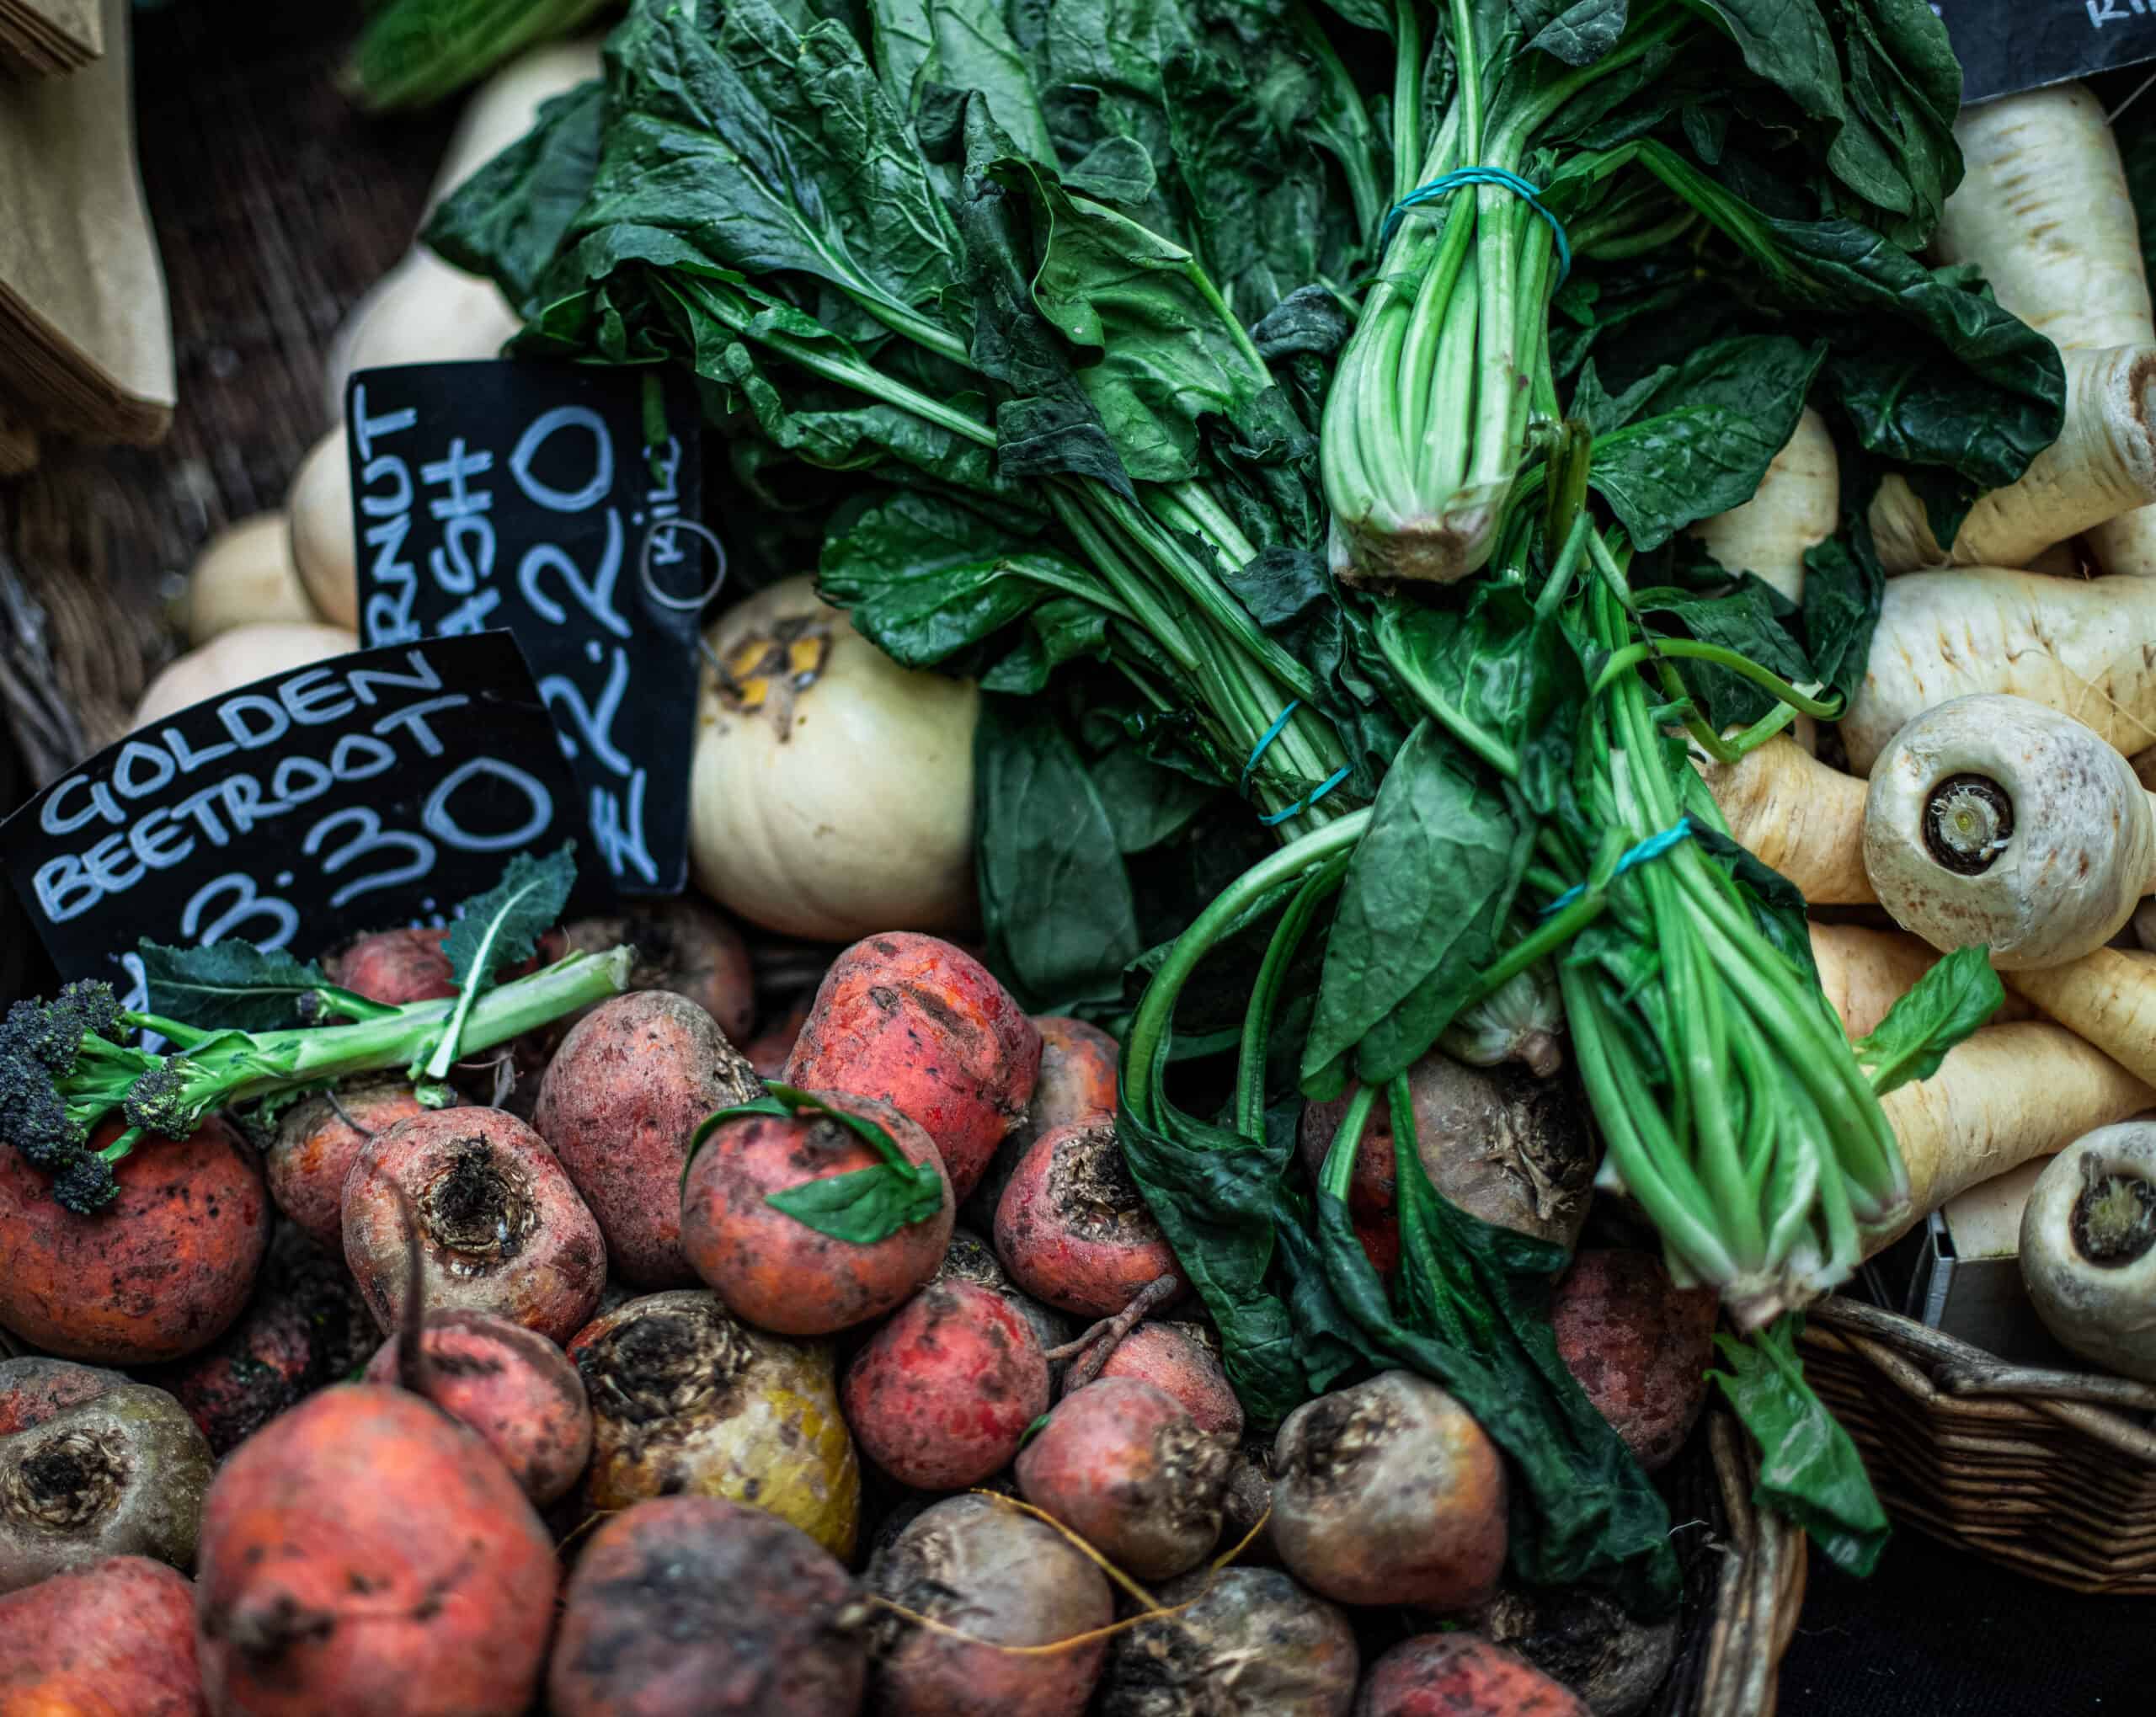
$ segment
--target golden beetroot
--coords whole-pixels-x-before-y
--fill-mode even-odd
[[[378,1324],[386,1332],[398,1327],[405,1313],[408,1264],[408,1213],[415,1218],[424,1304],[432,1308],[485,1310],[564,1342],[591,1318],[606,1280],[607,1259],[599,1228],[554,1154],[531,1128],[499,1110],[461,1107],[424,1112],[367,1141],[346,1183],[343,1221],[345,1258]]]
[[[1049,1406],[1049,1371],[1038,1336],[1020,1310],[990,1288],[966,1282],[936,1282],[923,1289],[884,1324],[851,1362],[846,1374],[842,1397],[847,1419],[862,1449],[881,1469],[903,1485],[925,1490],[955,1490],[980,1482],[1003,1469],[1017,1453],[1026,1430]]]
[[[648,991],[614,998],[595,1008],[571,1029],[546,1071],[533,1115],[534,1128],[553,1149],[599,1223],[615,1272],[632,1285],[650,1288],[691,1285],[697,1278],[681,1252],[680,1182],[691,1136],[707,1114],[760,1096],[763,1088],[709,1014],[692,1001],[666,992]]]
[[[1126,1165],[1113,1121],[1097,1120],[1055,1129],[1037,1139],[1018,1164],[996,1211],[995,1250],[1019,1286],[1052,1306],[1101,1318],[1118,1313],[1154,1282],[1177,1271],[1174,1256]]]
[[[1457,1401],[1428,1378],[1396,1370],[1305,1404],[1283,1421],[1274,1445],[1272,1536],[1284,1565],[1304,1584],[1343,1603],[1408,1604],[1438,1610],[1460,1609],[1489,1597],[1502,1569],[1507,1547],[1507,1488],[1503,1466],[1492,1442]]]
[[[1113,1117],[1117,1106],[1119,1046],[1107,1032],[1084,1021],[1056,1015],[1033,1018],[1043,1043],[1039,1072],[1026,1113],[995,1150],[986,1170],[965,1202],[964,1219],[985,1229],[992,1228],[995,1208],[1017,1164],[1036,1138],[1060,1127]]]
[[[176,1359],[210,1344],[235,1320],[248,1300],[270,1236],[270,1206],[255,1160],[223,1121],[211,1117],[184,1140],[145,1136],[115,1166],[119,1197],[93,1216],[73,1214],[52,1200],[48,1178],[14,1149],[0,1149],[0,1324],[44,1352],[100,1363],[136,1365]],[[92,1135],[94,1149],[119,1136],[116,1119]]]
[[[640,902],[627,912],[570,921],[547,940],[542,951],[550,959],[573,950],[598,953],[622,945],[633,947],[636,957],[627,986],[630,992],[670,992],[695,1005],[713,1020],[730,1045],[744,1044],[754,1024],[755,998],[749,952],[738,929],[717,910],[692,894]],[[557,1039],[575,1022],[574,1017],[559,1021],[549,1032]]]
[[[569,1583],[547,1682],[551,1717],[846,1717],[859,1709],[866,1675],[867,1606],[843,1566],[803,1532],[762,1510],[712,1497],[676,1496],[643,1501],[605,1522],[582,1549]]]
[[[1200,1569],[1161,1586],[1154,1595],[1172,1614],[1142,1623],[1113,1640],[1097,1707],[1101,1717],[1345,1717],[1355,1693],[1359,1658],[1353,1630],[1341,1608],[1308,1592],[1278,1570],[1233,1566],[1214,1572]]]
[[[185,1569],[194,1565],[200,1507],[214,1463],[210,1448],[179,1404],[165,1393],[110,1371],[49,1358],[24,1357],[0,1361],[0,1593],[30,1586],[63,1570],[86,1567],[112,1555],[146,1556]]]
[[[184,1576],[156,1561],[124,1554],[0,1597],[0,1712],[13,1717],[205,1717],[194,1638],[192,1589]]]
[[[605,1512],[659,1496],[691,1494],[752,1502],[801,1528],[835,1556],[851,1557],[857,1533],[861,1483],[857,1456],[840,1411],[831,1351],[825,1343],[792,1341],[742,1324],[706,1291],[674,1290],[636,1298],[593,1322],[568,1345],[594,1412],[594,1445],[583,1496],[589,1508]]]
[[[1113,1563],[1139,1579],[1165,1578],[1187,1571],[1211,1550],[1219,1533],[1230,1453],[1227,1443],[1203,1432],[1175,1397],[1151,1384],[1125,1377],[1092,1384],[1065,1398],[1018,1456],[1016,1473],[1024,1498],[1080,1534]]]
[[[542,1506],[565,1495],[581,1479],[591,1450],[594,1422],[582,1380],[561,1347],[529,1329],[483,1312],[451,1309],[429,1314],[419,1335],[418,1378],[400,1378],[398,1342],[385,1343],[366,1367],[364,1381],[392,1386],[401,1381],[476,1433],[494,1451],[529,1497]]]
[[[1041,1034],[979,961],[948,942],[916,933],[870,936],[844,951],[828,972],[786,1067],[785,1083],[806,1090],[844,1092],[888,1102],[921,1127],[936,1145],[959,1198],[972,1192],[1000,1142],[1024,1116],[1035,1089],[1042,1057]]]
[[[1209,1325],[1181,1321],[1155,1321],[1141,1324],[1120,1341],[1095,1374],[1097,1378],[1132,1377],[1164,1389],[1184,1405],[1201,1430],[1234,1441],[1240,1438],[1244,1423],[1244,1411],[1229,1382],[1219,1353],[1217,1339]]]
[[[1374,1664],[1353,1708],[1353,1717],[1460,1717],[1460,1714],[1490,1714],[1490,1717],[1588,1717],[1588,1709],[1573,1693],[1509,1651],[1469,1632],[1421,1634],[1393,1647]]]
[[[1560,1357],[1598,1410],[1619,1433],[1646,1471],[1657,1471],[1677,1455],[1704,1405],[1718,1299],[1713,1288],[1680,1290],[1673,1285],[1660,1258],[1650,1253],[1611,1249],[1580,1253],[1552,1294],[1550,1313]]]
[[[1087,1637],[1108,1625],[1113,1613],[1109,1584],[1097,1567],[1056,1528],[988,1496],[965,1494],[936,1503],[916,1516],[876,1558],[869,1576],[870,1588],[906,1615],[888,1608],[878,1618],[872,1666],[872,1709],[881,1717],[1076,1717],[1086,1709],[1099,1675],[1107,1641]],[[1052,1652],[1014,1652],[996,1648],[1062,1646]],[[941,1630],[915,1623],[915,1615],[941,1624]]]
[[[837,1092],[811,1093],[831,1109],[881,1128],[909,1163],[933,1170],[941,1188],[941,1206],[921,1220],[905,1222],[873,1243],[840,1239],[815,1229],[770,1202],[772,1195],[883,1165],[878,1150],[835,1116],[810,1109],[792,1115],[749,1113],[728,1120],[710,1132],[691,1164],[681,1189],[682,1250],[698,1275],[734,1314],[766,1329],[798,1336],[830,1334],[880,1315],[904,1302],[933,1276],[948,1244],[954,1221],[953,1192],[936,1148],[921,1128],[888,1102]]]
[[[280,1114],[264,1153],[264,1165],[270,1196],[278,1208],[325,1250],[341,1258],[343,1250],[342,1201],[345,1181],[367,1138],[424,1112],[410,1083],[391,1074],[345,1081],[333,1096],[324,1092],[303,1099]]]
[[[197,1645],[205,1691],[212,1710],[276,1717],[522,1717],[536,1698],[552,1620],[557,1574],[554,1549],[530,1502],[505,1469],[471,1432],[417,1396],[370,1384],[343,1384],[323,1392],[280,1418],[236,1451],[220,1470],[204,1508],[196,1602]]]

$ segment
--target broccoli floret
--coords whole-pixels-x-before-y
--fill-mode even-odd
[[[119,1191],[112,1165],[99,1154],[83,1151],[55,1176],[51,1185],[52,1197],[65,1208],[77,1214],[90,1215],[116,1199]]]
[[[134,1080],[127,1089],[121,1107],[128,1124],[149,1133],[183,1139],[193,1132],[199,1118],[184,1101],[186,1080],[185,1063],[177,1056],[158,1063]]]
[[[94,1034],[114,1042],[122,1042],[127,1033],[119,999],[110,983],[93,980],[77,980],[63,986],[56,1005],[68,1007],[78,1015],[84,1035]]]
[[[34,1165],[48,1171],[57,1169],[83,1149],[86,1131],[70,1118],[64,1098],[48,1068],[13,1041],[13,1019],[0,1026],[0,1136],[16,1147]]]
[[[66,986],[51,1003],[28,1000],[13,1004],[0,1030],[0,1062],[26,1057],[56,1077],[69,1072],[79,1054],[85,1035],[93,1034],[117,1042],[123,1031],[118,1001],[109,984],[82,980]]]

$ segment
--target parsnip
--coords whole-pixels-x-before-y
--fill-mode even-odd
[[[1718,564],[1732,573],[1751,572],[1793,601],[1801,600],[1805,552],[1832,536],[1838,527],[1839,510],[1838,468],[1833,441],[1822,418],[1807,406],[1790,438],[1771,462],[1752,499],[1729,511],[1703,520],[1691,529]]]
[[[1955,125],[1967,169],[1933,237],[1941,260],[1977,264],[2000,303],[2067,351],[2156,341],[2137,218],[2115,141],[2100,103],[2079,83],[2067,83],[1966,108]],[[2089,544],[2103,570],[2132,575],[2156,574],[2156,511],[2143,508],[2095,527]]]
[[[1996,568],[1966,568],[1912,574],[1889,581],[1866,668],[1840,729],[1852,771],[1868,776],[1884,746],[1905,723],[1927,708],[1971,693],[1999,693],[2025,698],[2075,717],[2123,753],[2136,754],[2156,741],[2156,586],[2138,579],[2109,578],[2079,581]]]
[[[1867,1237],[1867,1250],[1876,1252],[1957,1193],[2037,1157],[2055,1154],[2089,1131],[2126,1119],[2156,1104],[2156,1090],[2063,1026],[2035,1021],[1986,1026],[1949,1053],[1933,1078],[1892,1090],[1881,1101],[1897,1138],[1911,1187],[1910,1214],[1898,1224]]]
[[[262,514],[227,526],[204,545],[189,572],[183,609],[184,627],[190,643],[200,646],[221,633],[243,625],[277,621],[307,623],[320,619],[302,586],[292,557],[288,522],[282,513]]]
[[[2143,1080],[2156,1085],[2156,964],[2127,951],[2101,946],[2073,961],[2054,967],[2007,972],[2001,975],[2012,989]]]
[[[1710,791],[1735,840],[1795,884],[1807,902],[1815,904],[1865,904],[1876,898],[1863,866],[1863,827],[1866,784],[1817,760],[1786,736],[1776,736],[1732,765],[1712,762],[1694,751],[1692,760]]]
[[[1809,926],[1811,947],[1823,991],[1853,1042],[1876,1028],[1892,1008],[1943,956],[1927,943],[1907,933],[1855,925],[1814,923]],[[2036,1017],[2036,1009],[2026,1000],[2010,990],[1988,1023]]]
[[[1881,902],[1901,925],[1943,952],[1982,941],[2001,972],[2054,965],[2078,958],[2116,936],[2156,880],[2156,810],[2125,759],[2084,724],[2023,699],[1985,695],[1952,701],[1921,714],[1899,732],[1874,766],[1865,811],[1865,867]]]
[[[2034,459],[2017,482],[1981,496],[1962,522],[1950,547],[1934,536],[1924,504],[1902,477],[1890,474],[1882,483],[1868,514],[1881,566],[1890,573],[1950,564],[2021,566],[2053,544],[2156,501],[2156,344],[2137,344],[2064,353],[2068,395],[2065,419],[2057,440]]]

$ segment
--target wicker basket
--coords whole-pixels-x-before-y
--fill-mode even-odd
[[[1710,1412],[1668,1489],[1678,1525],[1685,1573],[1685,1633],[1677,1661],[1652,1709],[1653,1717],[1774,1717],[1780,1664],[1795,1630],[1805,1591],[1807,1547],[1802,1531],[1782,1517],[1758,1510],[1751,1501],[1758,1457],[1732,1416],[1717,1408]]]
[[[1860,1445],[1881,1498],[1893,1518],[2052,1584],[2089,1593],[2156,1595],[2156,1388],[2112,1377],[2009,1366],[1964,1341],[1864,1303],[1837,1296],[1812,1308],[1804,1336],[1806,1375]]]

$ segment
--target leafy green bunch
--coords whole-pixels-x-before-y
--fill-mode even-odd
[[[464,904],[446,940],[457,993],[449,999],[387,1006],[331,984],[317,965],[232,940],[187,949],[141,944],[152,1009],[124,1009],[104,982],[70,983],[52,1001],[18,1001],[0,1026],[0,1138],[52,1179],[52,1196],[67,1208],[86,1216],[109,1204],[119,1192],[113,1169],[145,1135],[185,1138],[213,1112],[244,1104],[282,1101],[358,1073],[405,1069],[426,1096],[448,1096],[440,1082],[460,1056],[498,1044],[626,989],[632,950],[573,954],[539,971],[504,984],[502,968],[533,957],[538,936],[557,920],[574,882],[574,863],[567,846],[545,861],[520,854],[497,888]],[[92,1134],[116,1115],[122,1125],[110,1142],[93,1148]],[[132,1038],[154,1032],[171,1047],[155,1050]]]

